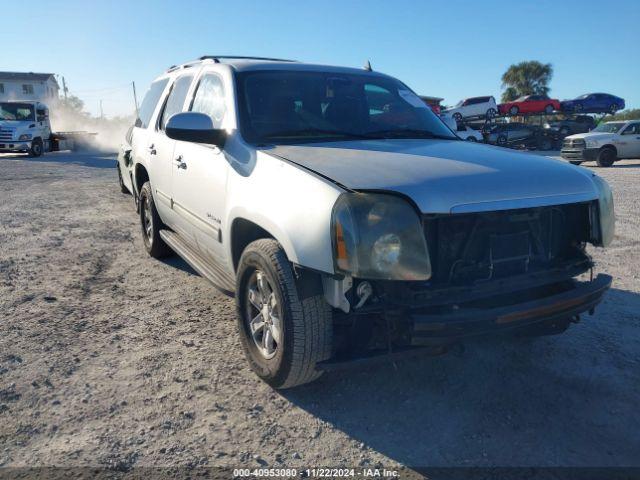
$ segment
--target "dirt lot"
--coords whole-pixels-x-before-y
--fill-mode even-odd
[[[593,250],[601,270],[614,275],[614,287],[593,317],[587,316],[564,335],[529,342],[503,339],[477,340],[455,354],[327,375],[314,384],[286,392],[273,391],[248,371],[235,330],[233,301],[221,295],[177,258],[162,262],[151,259],[144,252],[131,196],[119,194],[113,157],[57,153],[38,160],[0,155],[0,466],[100,466],[122,470],[142,466],[401,466],[640,466],[640,322],[640,161],[623,162],[610,169],[596,169],[614,188],[618,220],[616,242],[607,252]]]

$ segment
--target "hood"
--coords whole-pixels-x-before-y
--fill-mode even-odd
[[[450,140],[365,140],[271,147],[262,151],[295,163],[330,179],[351,190],[377,190],[398,192],[412,199],[423,213],[457,213],[524,208],[585,201],[597,198],[597,191],[589,171],[558,160],[470,142]]]
[[[585,133],[575,134],[565,137],[565,139],[588,139],[598,141],[611,139],[615,135],[614,133],[598,132],[587,132]]]

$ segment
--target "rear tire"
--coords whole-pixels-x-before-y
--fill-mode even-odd
[[[146,182],[143,186],[140,193],[140,218],[143,237],[143,242],[149,255],[154,258],[162,258],[170,255],[174,252],[165,244],[160,235],[160,231],[165,227],[158,213],[153,199],[152,190],[149,182]]]
[[[609,113],[612,115],[614,115],[617,111],[618,110],[617,105],[613,104],[609,107]]]
[[[504,147],[507,143],[507,139],[506,136],[502,135],[499,135],[496,140],[497,145],[500,146]]]
[[[466,140],[470,142],[475,142],[473,143],[477,142],[477,139],[475,137],[471,136],[467,137]]]
[[[118,161],[117,165],[118,179],[121,193],[126,194],[130,193],[129,192],[124,183],[123,180],[119,163]]]
[[[496,116],[497,115],[497,111],[493,108],[491,108],[487,110],[486,115],[486,119],[489,120]]]
[[[611,167],[617,158],[616,152],[613,148],[607,147],[603,147],[600,151],[597,158],[597,165],[604,168]]]
[[[36,138],[32,143],[31,149],[29,151],[29,156],[32,157],[38,157],[42,156],[44,152],[44,148],[42,140],[38,138]]]
[[[260,239],[249,244],[242,254],[237,272],[236,293],[237,323],[244,351],[251,368],[259,377],[274,388],[283,389],[307,383],[316,379],[323,373],[316,370],[317,362],[329,359],[332,353],[332,318],[331,309],[322,294],[301,298],[292,266],[280,244],[275,239]]]
[[[453,114],[452,118],[458,123],[462,121],[463,119],[462,115],[458,112],[457,112]]]

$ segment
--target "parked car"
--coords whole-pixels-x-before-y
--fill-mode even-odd
[[[568,112],[599,113],[609,113],[613,114],[617,111],[625,108],[625,100],[619,97],[610,94],[602,93],[591,93],[582,95],[572,100],[566,100],[561,102],[561,110]]]
[[[585,133],[595,128],[596,124],[595,119],[588,115],[578,115],[576,116],[567,118],[546,123],[543,127],[550,129],[555,130],[563,137],[578,133]]]
[[[610,167],[617,160],[628,158],[640,158],[640,119],[632,121],[619,121],[602,123],[589,133],[578,134],[569,136],[564,139],[561,156],[574,164],[579,164],[585,161],[596,161],[600,167]]]
[[[484,141],[483,133],[479,130],[474,129],[468,125],[462,123],[457,125],[457,127],[455,130],[457,135],[464,140],[476,142],[480,142]]]
[[[504,115],[512,115],[541,113],[550,114],[561,109],[560,102],[556,99],[551,99],[546,95],[529,95],[518,98],[514,101],[504,103],[499,105],[499,112]]]
[[[592,173],[551,159],[463,142],[402,82],[379,72],[263,59],[248,60],[203,56],[201,60],[177,66],[158,76],[145,96],[131,136],[133,188],[140,202],[139,215],[144,248],[151,257],[160,258],[174,251],[219,289],[235,297],[238,331],[248,362],[259,377],[278,389],[310,382],[338,364],[379,355],[413,353],[419,345],[432,354],[469,335],[512,331],[528,334],[558,334],[599,303],[612,282],[608,274],[578,278],[595,267],[584,245],[608,246],[614,234],[612,194],[606,182]],[[210,318],[211,328],[223,319]]]
[[[462,100],[454,107],[445,110],[445,113],[450,114],[458,123],[464,119],[481,117],[486,118],[491,118],[497,115],[498,109],[494,96],[482,96],[480,97],[473,97]]]
[[[543,150],[550,150],[559,142],[560,138],[558,133],[550,130],[546,130],[537,126],[516,122],[488,125],[483,132],[485,142],[503,147],[518,148],[525,148]]]

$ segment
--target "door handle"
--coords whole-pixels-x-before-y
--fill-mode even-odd
[[[150,155],[156,155],[157,153],[155,149],[154,144],[152,144],[148,147]]]
[[[184,156],[180,155],[175,159],[176,164],[179,169],[187,169],[187,167],[186,163],[183,162],[183,157]]]

